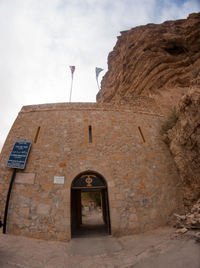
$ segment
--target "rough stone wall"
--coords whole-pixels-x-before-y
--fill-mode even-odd
[[[200,196],[200,88],[194,87],[180,100],[177,110],[178,121],[172,129],[168,131],[168,133],[164,135],[164,139],[169,145],[171,151],[174,157],[174,160],[178,168],[182,182],[183,187],[184,199],[184,204],[190,207]]]
[[[123,31],[119,37],[114,49],[108,56],[108,71],[103,78],[101,85],[101,89],[97,96],[97,102],[110,103],[130,103],[137,96],[147,96],[153,98],[161,108],[163,113],[167,113],[170,109],[176,105],[182,95],[186,93],[190,87],[196,85],[200,86],[200,35],[199,31],[200,27],[200,13],[192,14],[186,19],[174,21],[167,21],[159,25],[153,24],[148,24],[144,26],[140,26],[127,31]]]
[[[18,172],[12,193],[8,216],[8,232],[10,233],[46,239],[68,240],[71,238],[70,227],[70,190],[73,179],[82,172],[90,170],[97,172],[105,178],[108,188],[111,223],[111,233],[115,235],[128,234],[140,232],[166,224],[168,217],[182,205],[182,195],[176,168],[165,143],[160,138],[159,127],[163,117],[152,112],[147,111],[135,112],[134,108],[119,106],[96,104],[46,104],[48,105],[27,106],[22,108],[8,136],[0,157],[0,198],[1,216],[3,217],[6,196],[12,171],[6,167],[8,156],[15,141],[20,140],[33,141],[32,146],[25,170]],[[65,185],[54,184],[54,176],[65,176]],[[91,124],[93,141],[89,144],[88,128]],[[37,142],[33,143],[39,125],[40,130]],[[142,138],[138,126],[143,134]]]

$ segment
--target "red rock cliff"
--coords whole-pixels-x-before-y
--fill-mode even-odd
[[[170,150],[173,156],[179,172],[182,182],[184,198],[184,205],[189,206],[200,197],[200,88],[194,87],[189,90],[187,94],[182,97],[177,108],[177,112],[178,119],[176,123],[173,128],[168,131],[164,136],[165,140],[169,145]]]
[[[192,85],[200,85],[200,13],[190,14],[187,19],[172,21],[167,21],[159,25],[153,24],[149,24],[145,26],[140,26],[127,31],[121,32],[113,51],[108,55],[108,70],[103,79],[101,85],[101,89],[97,96],[97,102],[101,102],[130,103],[137,96],[147,96],[153,98],[161,108],[164,113],[171,109],[171,107],[176,105],[181,96],[187,92]]]
[[[182,182],[185,206],[190,207],[192,203],[200,197],[200,13],[192,14],[186,19],[174,21],[168,21],[159,25],[151,24],[134,28],[128,31],[122,32],[118,39],[113,51],[109,54],[108,61],[108,71],[102,81],[102,87],[97,96],[97,102],[120,103],[134,105],[134,99],[137,97],[141,98],[150,97],[155,101],[160,108],[162,112],[166,117],[165,126],[167,126],[167,130],[165,129],[164,139],[168,144],[178,169]],[[170,120],[167,115],[176,106],[176,112]]]

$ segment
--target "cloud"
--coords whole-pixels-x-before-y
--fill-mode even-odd
[[[159,23],[163,22],[167,20],[183,19],[187,17],[190,13],[199,12],[200,6],[199,0],[175,0],[177,1],[169,0],[158,0],[157,3],[157,5],[155,7],[155,12],[154,17],[155,15],[155,20]]]
[[[50,0],[17,0],[0,0],[0,36],[1,40],[0,45],[0,79],[1,83],[0,92],[1,96],[0,101],[0,121],[1,125],[0,142],[3,142],[14,119],[23,105],[53,102],[64,102],[69,100],[71,76],[69,65],[76,65],[73,88],[72,101],[94,101],[98,90],[95,78],[95,66],[101,67],[105,70],[100,75],[100,80],[107,69],[107,58],[108,54],[113,48],[116,42],[116,37],[121,31],[129,29],[138,25],[143,25],[151,22],[160,23],[165,20],[181,18],[185,18],[188,14],[199,10],[199,3],[195,0],[182,1],[163,0],[117,0],[113,1],[107,0]]]

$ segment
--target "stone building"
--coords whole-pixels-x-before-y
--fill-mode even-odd
[[[9,155],[16,141],[31,141],[32,145],[26,165],[25,170],[17,170],[10,200],[7,221],[7,233],[45,239],[60,240],[70,240],[75,231],[81,224],[81,191],[100,191],[102,199],[102,213],[107,233],[114,235],[122,235],[140,232],[166,224],[171,214],[181,206],[182,198],[177,171],[166,145],[162,142],[159,132],[163,117],[158,110],[152,100],[137,98],[134,105],[130,106],[90,103],[66,103],[35,105],[23,107],[13,125],[2,150],[0,158],[0,215],[3,220],[7,193],[13,170],[6,167]]]

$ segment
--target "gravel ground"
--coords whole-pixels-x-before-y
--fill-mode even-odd
[[[96,268],[111,267],[130,268],[130,267],[139,268],[200,268],[200,244],[196,242],[192,239],[192,235],[176,235],[174,229],[165,227],[153,231],[135,235],[116,238],[108,235],[74,238],[69,242],[47,241],[5,234],[7,235],[0,234],[0,267],[3,268],[34,268],[61,267],[74,268]]]

